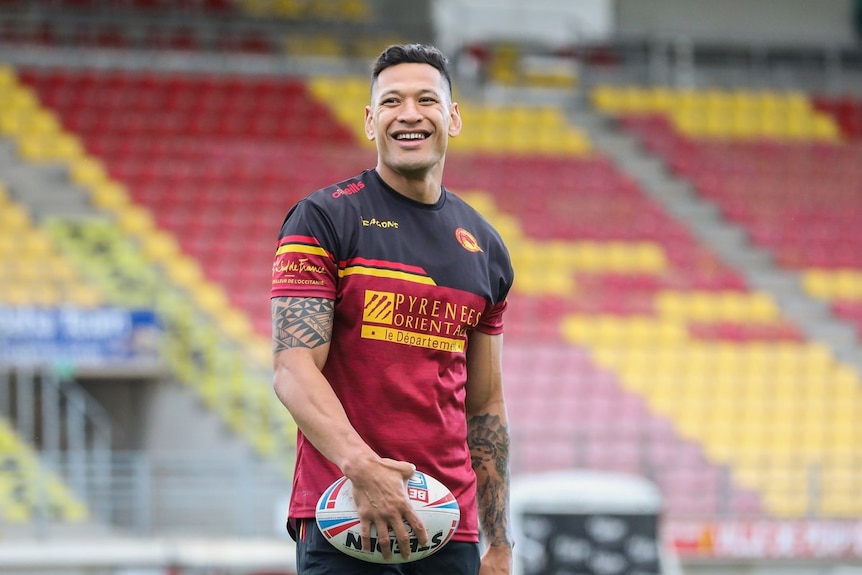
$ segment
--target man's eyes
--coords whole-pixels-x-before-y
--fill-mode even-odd
[[[420,97],[417,101],[421,104],[436,104],[438,101],[438,99],[433,97]],[[400,104],[401,100],[394,98],[387,98],[381,101],[381,105],[388,106]]]

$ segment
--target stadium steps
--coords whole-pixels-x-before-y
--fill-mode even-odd
[[[38,217],[45,213],[90,214],[84,194],[69,182],[62,162],[80,155],[81,150],[79,141],[74,136],[64,133],[55,115],[42,108],[32,93],[18,83],[13,71],[7,67],[0,67],[0,152],[0,164],[6,184],[21,196],[26,196],[28,204]]]
[[[93,217],[45,208],[43,225],[60,247],[101,283],[112,304],[124,306],[142,305],[154,308],[168,329],[167,359],[181,381],[200,394],[205,403],[222,416],[231,430],[248,440],[252,449],[265,456],[277,455],[290,467],[293,426],[283,409],[274,409],[268,374],[268,344],[252,334],[248,319],[241,310],[231,308],[221,288],[205,279],[196,261],[183,254],[172,234],[158,228],[151,213],[131,200],[123,186],[112,180],[100,162],[86,153],[82,146],[61,147],[33,157],[25,153],[24,143],[31,135],[27,130],[28,122],[40,123],[39,118],[55,118],[8,68],[1,75],[14,100],[24,103],[0,112],[0,120],[17,111],[13,132],[24,167],[16,166],[16,173],[27,174],[27,162],[49,162],[52,181],[61,182],[63,170],[76,187],[63,186],[57,193],[80,189],[88,193],[84,201],[77,195],[75,202],[84,205]],[[46,141],[52,137],[78,143],[77,138],[68,135],[58,120],[51,120],[40,135]],[[21,200],[30,196],[20,192]]]
[[[147,0],[143,2],[57,2],[50,0],[35,0],[30,2],[0,1],[0,42],[16,50],[29,63],[34,62],[34,56],[25,54],[29,47],[38,46],[44,54],[45,50],[68,51],[79,55],[92,50],[101,61],[107,51],[110,59],[122,51],[135,67],[141,65],[140,51],[159,51],[162,58],[186,65],[190,55],[204,55],[211,60],[237,56],[247,64],[252,59],[268,59],[282,55],[297,58],[326,59],[335,63],[346,58],[373,59],[387,44],[403,42],[411,33],[403,28],[403,21],[373,0],[282,0],[275,2],[264,0],[217,0],[170,2]],[[395,19],[402,26],[398,33],[392,32]],[[32,11],[38,11],[39,18],[34,20]],[[147,65],[153,60],[146,55]]]
[[[68,251],[71,258],[96,281],[112,303],[127,306],[141,306],[155,310],[164,325],[166,337],[162,350],[172,373],[191,391],[199,396],[207,407],[220,415],[229,429],[246,440],[258,455],[286,460],[284,471],[288,471],[295,428],[287,413],[273,399],[269,380],[263,368],[255,370],[242,349],[225,344],[219,328],[189,299],[165,284],[164,276],[151,266],[143,252],[114,225],[108,222],[79,222],[57,219],[45,223],[46,228]],[[192,270],[190,278],[201,277]]]
[[[57,255],[49,235],[45,234],[37,225],[24,206],[13,199],[0,181],[0,305],[19,306],[54,306],[63,301],[86,308],[100,305],[104,300],[103,296],[69,260]],[[50,266],[45,265],[45,261],[52,261]]]
[[[59,476],[44,467],[39,461],[38,455],[32,448],[22,441],[8,420],[0,416],[0,522],[13,527],[38,521],[80,524],[88,520],[89,512],[85,504],[70,491]]]
[[[592,134],[597,146],[607,151],[620,167],[633,175],[653,198],[688,226],[699,239],[742,273],[751,287],[774,295],[787,317],[802,327],[811,339],[823,341],[832,347],[838,356],[862,369],[858,340],[853,328],[834,316],[828,306],[808,295],[803,287],[802,278],[791,270],[784,269],[774,263],[774,254],[755,245],[750,241],[747,231],[724,218],[720,206],[697,194],[689,183],[674,176],[667,168],[666,159],[650,154],[636,135],[626,130],[613,130],[605,128]],[[614,115],[618,110],[608,100],[614,92],[608,88],[599,88],[594,98],[599,113]],[[800,109],[799,115],[806,119],[805,108],[792,99],[782,106],[780,97],[775,95],[775,103],[763,105],[768,109]],[[830,138],[833,132],[820,116],[810,119],[810,125]],[[649,104],[631,104],[637,111]],[[791,133],[792,123],[787,121],[786,133]]]
[[[799,475],[788,477],[784,485],[773,482],[773,458],[787,454],[778,446],[754,442],[742,463],[728,458],[726,451],[739,442],[734,435],[720,432],[734,429],[732,421],[724,427],[716,424],[709,434],[691,429],[690,410],[674,411],[683,403],[672,403],[669,410],[657,385],[632,385],[628,378],[651,372],[650,353],[660,357],[662,348],[670,345],[670,357],[685,357],[690,351],[694,356],[725,347],[735,350],[744,357],[749,349],[780,349],[784,346],[797,350],[801,356],[811,355],[801,343],[803,334],[780,313],[770,293],[745,289],[744,284],[731,281],[723,288],[720,282],[706,291],[691,288],[654,291],[644,316],[578,314],[566,313],[565,307],[556,310],[565,321],[562,331],[569,340],[594,351],[602,367],[621,376],[624,387],[647,398],[651,407],[674,421],[679,417],[685,437],[704,446],[708,460],[727,466],[736,484],[762,493],[770,512],[792,516],[817,508],[806,490],[800,488]],[[834,452],[815,435],[805,439],[807,452],[801,450],[796,454],[822,465],[823,478],[834,474],[830,457],[846,457],[848,437],[847,423],[844,419],[830,430],[839,437]],[[561,248],[558,256],[534,268],[521,263],[521,275],[541,277],[540,286],[561,285],[547,269],[565,269],[561,255],[578,253],[558,237],[556,246]],[[831,359],[824,363],[826,374],[836,373],[832,386],[843,390],[852,374]],[[609,234],[620,233],[613,225],[633,222],[625,216],[621,223],[609,218],[604,223]],[[507,169],[502,162],[499,167],[515,176],[520,168],[530,173],[526,164]],[[494,197],[501,201],[512,201],[498,184]],[[833,504],[825,504],[816,511],[841,514]],[[742,378],[748,373],[746,365],[730,376]],[[460,166],[457,157],[447,166],[458,174]],[[564,442],[558,455],[561,459],[572,447]],[[629,348],[636,359],[614,353]],[[625,273],[625,262],[617,262],[616,272]],[[668,393],[668,397],[679,398],[682,384],[676,392]],[[555,229],[551,221],[545,218],[543,227]],[[600,261],[609,267],[613,265],[605,255]],[[610,181],[604,181],[605,193],[612,189]],[[484,210],[493,217],[495,211],[485,204]],[[700,377],[717,367],[708,362],[709,366]],[[682,380],[689,374],[684,368],[678,378]],[[848,470],[838,462],[836,472]],[[525,238],[509,238],[516,245]],[[670,244],[663,243],[663,248],[678,250]],[[843,491],[842,497],[852,496],[853,492]],[[744,403],[735,405],[744,414]],[[686,242],[701,243],[694,236]],[[681,263],[674,256],[673,268]],[[589,205],[583,194],[580,202]],[[811,370],[820,360],[812,360]],[[841,407],[836,403],[826,410]],[[570,450],[566,460],[573,461]],[[539,249],[540,254],[554,251]],[[660,276],[663,270],[652,270]],[[784,472],[780,463],[775,466]]]
[[[714,458],[730,464],[741,483],[760,489],[771,512],[790,517],[814,513],[845,517],[860,512],[857,504],[848,504],[860,494],[851,481],[860,474],[853,463],[860,431],[851,414],[860,410],[859,353],[852,330],[829,314],[827,308],[806,294],[795,271],[769,265],[769,252],[760,249],[755,257],[735,257],[738,252],[752,249],[743,231],[719,217],[719,207],[694,193],[693,189],[670,176],[659,159],[644,159],[644,148],[624,128],[622,134],[595,138],[598,147],[605,147],[623,168],[630,168],[648,192],[693,228],[708,228],[697,235],[745,273],[748,282],[766,297],[762,321],[774,321],[783,315],[799,326],[806,339],[704,347],[671,326],[682,320],[682,326],[715,313],[731,313],[726,302],[701,296],[701,302],[665,300],[658,307],[660,321],[646,329],[644,341],[663,341],[657,336],[667,333],[662,350],[639,350],[638,341],[629,341],[637,327],[625,320],[603,331],[617,334],[604,344],[593,341],[602,363],[618,371],[629,388],[644,390],[656,409],[675,419],[689,436],[699,439]],[[783,107],[776,95],[768,108],[802,110],[796,120],[780,124],[771,115],[763,124],[774,137],[833,139],[835,130],[819,116],[806,120],[809,109],[793,98]],[[687,117],[676,120],[678,130],[708,130],[712,137],[741,137],[711,124],[689,124]],[[570,324],[569,335],[584,342],[603,332],[594,326]],[[820,499],[810,491],[812,476],[820,482]],[[744,306],[738,310],[751,321],[759,315]],[[606,113],[618,112],[597,97],[599,107]],[[758,133],[745,133],[746,138],[756,138]]]
[[[569,303],[576,292],[576,274],[630,273],[634,276],[666,273],[668,264],[660,246],[646,242],[567,241],[562,239],[537,240],[526,237],[517,218],[501,212],[492,195],[482,191],[466,191],[459,194],[488,218],[508,243],[519,276],[507,325],[507,353],[504,360],[511,403],[511,422],[517,447],[512,466],[517,470],[540,471],[562,467],[589,467],[647,475],[665,492],[667,509],[676,516],[713,514],[721,510],[750,515],[764,511],[754,486],[741,484],[700,448],[702,438],[677,432],[671,418],[674,414],[640,401],[645,390],[628,387],[615,374],[620,372],[621,365],[594,363],[583,350],[592,349],[598,333],[622,334],[629,330],[642,335],[640,345],[653,345],[658,338],[684,339],[684,325],[668,325],[664,330],[654,330],[640,317],[623,329],[611,329],[616,316],[603,316],[603,325],[594,316],[566,313],[566,303],[555,308],[538,306],[534,302],[551,299]],[[589,335],[585,338],[569,337],[569,346],[565,342],[572,318],[579,318]],[[739,304],[741,315],[757,307]]]

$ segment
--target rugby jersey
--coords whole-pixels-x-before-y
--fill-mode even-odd
[[[323,372],[341,402],[354,428],[379,456],[408,461],[445,483],[457,498],[463,516],[455,540],[479,541],[475,479],[466,439],[467,429],[465,408],[466,352],[470,334],[476,330],[489,334],[502,334],[506,300],[514,275],[508,252],[499,234],[478,212],[445,188],[436,204],[423,204],[399,194],[384,183],[375,170],[366,170],[356,177],[314,192],[291,208],[282,225],[272,271],[272,297],[306,297],[331,299],[335,302],[331,346]],[[291,518],[313,517],[316,502],[326,487],[341,475],[340,470],[311,445],[300,432],[297,439],[297,457],[289,514]]]

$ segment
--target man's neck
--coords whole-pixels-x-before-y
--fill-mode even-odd
[[[442,192],[442,168],[436,168],[419,173],[407,173],[396,171],[379,163],[375,169],[383,181],[394,190],[402,195],[420,203],[433,204],[439,200]]]

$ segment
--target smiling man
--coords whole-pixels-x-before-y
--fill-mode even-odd
[[[447,58],[434,47],[412,44],[387,47],[373,65],[370,104],[365,110],[365,132],[377,144],[377,167],[309,195],[290,210],[281,227],[272,276],[274,387],[277,396],[298,424],[296,465],[287,526],[297,543],[298,575],[355,574],[510,574],[512,559],[508,519],[509,437],[502,374],[503,317],[514,276],[509,255],[501,237],[483,217],[442,185],[448,138],[458,136],[462,126],[457,104],[453,102]],[[437,553],[414,562],[388,565],[370,564],[341,553],[326,541],[314,522],[314,507],[325,488],[343,474],[352,480],[366,551],[373,534],[385,550],[395,541],[408,561],[411,538],[424,546],[431,537],[408,503],[406,482],[417,468],[443,482],[457,498],[462,518],[453,540]],[[481,555],[480,533],[486,546]]]

